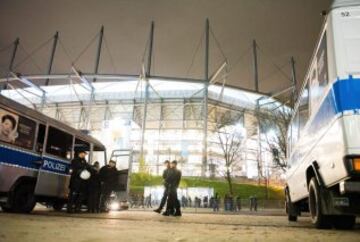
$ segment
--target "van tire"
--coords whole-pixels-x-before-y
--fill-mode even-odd
[[[298,218],[299,210],[296,204],[291,202],[291,200],[288,188],[285,191],[285,198],[286,212],[288,216],[288,221],[292,222],[296,222]]]
[[[36,202],[34,194],[34,188],[35,190],[34,184],[30,183],[20,183],[16,188],[13,195],[12,204],[13,211],[17,213],[29,213],[32,211],[36,204]]]
[[[341,215],[339,216],[334,216],[334,219],[333,224],[336,229],[345,230],[349,230],[353,229],[356,221],[356,216],[353,216]]]
[[[326,215],[323,214],[322,207],[322,195],[320,191],[320,188],[315,177],[312,177],[309,183],[309,207],[311,219],[316,228],[321,229],[328,229],[332,228],[332,216]]]

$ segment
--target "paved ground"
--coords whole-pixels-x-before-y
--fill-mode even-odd
[[[222,207],[219,212],[216,212],[216,214],[233,215],[259,215],[280,216],[286,216],[285,209],[265,209],[261,208],[257,212],[253,211],[250,211],[249,208],[243,208],[240,212],[238,211],[234,212],[224,211]],[[182,208],[182,212],[189,213],[193,213],[198,214],[196,213],[210,214],[214,214],[213,209],[211,208],[192,208],[186,207],[188,208]],[[151,208],[130,208],[131,211],[143,212],[145,211],[152,212],[155,207]]]
[[[63,212],[56,212],[44,210],[37,210],[30,215],[0,213],[0,242],[7,242],[61,242],[86,242],[145,241],[252,241],[300,241],[304,242],[317,241],[344,241],[348,242],[355,241],[360,242],[360,223],[354,231],[320,230],[314,229],[310,223],[309,218],[304,217],[297,223],[288,223],[285,216],[262,215],[258,213],[256,217],[250,214],[232,215],[199,213],[195,214],[185,213],[182,218],[166,217],[147,211],[134,211],[112,212],[108,214],[82,214],[70,216]]]

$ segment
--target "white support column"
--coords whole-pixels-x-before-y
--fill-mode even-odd
[[[206,22],[205,31],[205,78],[203,100],[203,108],[202,112],[203,124],[203,144],[202,159],[202,163],[201,176],[205,176],[206,175],[207,167],[207,148],[208,144],[207,143],[208,121],[208,96],[209,74],[209,21],[207,18]]]

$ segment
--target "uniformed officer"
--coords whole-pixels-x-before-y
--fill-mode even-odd
[[[98,213],[100,209],[100,193],[101,185],[99,175],[100,165],[98,161],[96,161],[91,168],[92,168],[90,172],[91,173],[91,177],[89,181],[88,188],[88,212],[93,213]]]
[[[76,158],[75,158],[71,161],[70,172],[71,175],[70,182],[69,186],[70,190],[67,208],[67,212],[71,213],[75,211],[77,212],[81,210],[82,201],[84,198],[86,191],[86,189],[87,181],[81,178],[80,175],[84,170],[88,169],[88,165],[85,158],[87,154],[85,151],[79,151]]]
[[[177,216],[181,216],[181,208],[180,203],[177,196],[177,190],[179,186],[181,179],[181,175],[182,177],[181,171],[177,169],[177,161],[175,160],[170,163],[170,168],[166,181],[169,185],[169,192],[166,211],[162,214],[165,216],[170,216],[168,215]]]
[[[166,202],[168,198],[169,188],[169,183],[168,185],[166,181],[169,171],[170,167],[170,163],[169,160],[164,161],[165,169],[162,176],[164,181],[164,191],[160,204],[158,208],[153,211],[160,214],[162,210],[165,205]]]
[[[118,171],[116,167],[116,162],[112,160],[110,160],[108,165],[106,165],[100,169],[99,174],[100,181],[101,183],[101,191],[100,206],[100,210],[103,212],[107,212],[109,211],[107,207],[107,206],[109,202],[112,191],[113,191],[118,183]]]

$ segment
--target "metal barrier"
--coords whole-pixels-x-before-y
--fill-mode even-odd
[[[251,204],[250,199],[242,199],[238,202],[234,199],[232,203],[231,202],[225,203],[222,198],[220,202],[217,207],[216,204],[205,203],[203,202],[195,204],[194,201],[189,202],[185,203],[180,203],[183,211],[190,212],[200,213],[219,212],[227,212],[229,213],[245,211],[252,211],[275,210],[285,210],[285,204],[283,200],[257,200],[257,204]],[[160,201],[152,201],[150,202],[145,199],[135,199],[129,201],[129,210],[152,210],[158,208]]]

